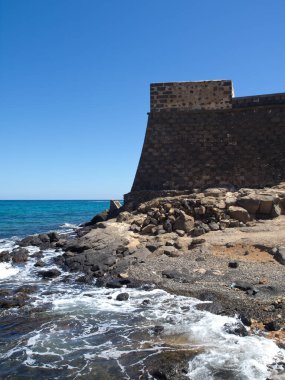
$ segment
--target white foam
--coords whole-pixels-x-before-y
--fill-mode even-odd
[[[60,224],[60,228],[70,228],[75,229],[73,228],[78,228],[78,225],[69,223],[65,223],[61,225]]]
[[[6,279],[15,275],[19,272],[19,269],[15,267],[14,267],[9,263],[0,263],[0,280]]]

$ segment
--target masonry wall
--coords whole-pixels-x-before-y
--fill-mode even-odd
[[[224,109],[231,108],[231,104],[233,91],[231,80],[221,80],[219,81],[182,82],[159,83],[151,84],[150,88],[151,106],[151,111],[163,111],[169,109],[189,110],[206,109]]]
[[[238,107],[212,110],[181,110],[174,109],[154,110],[149,114],[148,123],[144,144],[138,168],[131,192],[147,190],[181,190],[230,184],[239,187],[262,187],[268,185],[273,185],[285,179],[285,104],[254,106],[246,107],[246,100],[242,106],[242,100]]]

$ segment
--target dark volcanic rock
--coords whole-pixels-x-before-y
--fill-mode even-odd
[[[87,241],[83,241],[79,239],[73,239],[75,240],[71,240],[64,246],[65,251],[68,251],[80,253],[87,250],[91,248],[91,244]]]
[[[129,298],[129,294],[127,293],[121,293],[117,295],[116,300],[119,301],[127,301]]]
[[[44,267],[45,263],[41,260],[39,260],[33,265],[36,267]]]
[[[23,248],[17,248],[12,251],[12,261],[15,263],[22,263],[27,261],[28,259],[28,250],[27,250]]]
[[[82,227],[93,226],[97,224],[98,222],[102,222],[107,221],[109,214],[108,210],[106,210],[100,213],[99,213],[93,217],[91,221],[83,224]]]
[[[241,336],[247,336],[248,334],[247,330],[241,322],[237,322],[233,324],[227,323],[224,325],[224,329],[227,333],[236,335]]]
[[[103,273],[108,271],[116,262],[116,258],[114,255],[102,252],[98,253],[98,252],[91,249],[77,255],[70,257],[65,258],[65,265],[72,271],[80,271],[86,273],[90,271]]]
[[[228,263],[228,267],[231,268],[236,269],[238,266],[239,265],[238,262],[234,261],[232,261]]]
[[[38,275],[44,278],[53,278],[57,277],[62,273],[59,270],[55,269],[49,269],[51,270],[47,270],[38,272]]]
[[[265,330],[270,331],[276,331],[280,329],[280,324],[276,321],[271,321],[265,324],[264,325]]]
[[[15,290],[16,293],[23,293],[28,294],[36,292],[39,289],[38,286],[34,285],[24,285],[20,287]]]
[[[22,241],[17,242],[21,247],[32,246],[41,246],[42,242],[38,236],[39,235],[31,235],[33,236],[28,236],[21,240]]]
[[[156,380],[185,380],[190,378],[187,375],[188,370],[189,362],[197,353],[196,351],[186,350],[180,350],[176,351],[167,351],[156,354],[148,357],[144,362],[144,367],[147,372]]]
[[[10,255],[9,251],[4,251],[0,252],[0,262],[9,262],[11,258],[11,253]]]
[[[41,248],[42,249],[46,249],[50,247],[50,238],[48,234],[40,234],[38,235],[34,235],[25,237],[25,238],[20,241],[17,242],[20,247],[35,246],[37,246]]]
[[[158,335],[162,333],[164,331],[164,327],[160,325],[156,325],[158,326],[155,326],[151,329],[154,335]]]
[[[24,306],[26,302],[29,298],[27,295],[28,294],[21,293],[19,293],[12,297],[6,297],[0,298],[0,308],[7,309],[11,308],[20,307]]]
[[[55,232],[51,232],[47,234],[51,243],[58,242],[60,239],[60,235],[57,233]]]
[[[196,278],[195,277],[190,275],[191,274],[184,273],[174,270],[164,270],[166,271],[162,271],[162,276],[169,279],[183,283],[191,283],[195,282]]]

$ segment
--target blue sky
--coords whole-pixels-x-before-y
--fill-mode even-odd
[[[236,96],[276,92],[285,92],[285,50],[284,46],[285,28],[285,0],[140,0],[0,0],[0,199],[100,199],[119,198],[131,188],[143,143],[149,106],[149,83],[154,82],[181,81],[216,79],[233,79]]]

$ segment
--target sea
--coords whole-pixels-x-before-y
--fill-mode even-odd
[[[285,351],[258,331],[242,337],[227,333],[224,324],[235,325],[238,318],[211,314],[196,307],[201,301],[194,298],[175,295],[151,286],[137,289],[110,289],[96,287],[95,281],[90,286],[73,281],[78,274],[65,273],[60,267],[61,275],[56,279],[42,280],[37,273],[39,269],[34,266],[36,259],[33,254],[40,250],[36,247],[28,247],[29,258],[26,264],[0,263],[0,298],[4,297],[5,289],[15,290],[21,286],[34,285],[37,289],[28,304],[22,308],[0,309],[0,379],[88,379],[97,380],[176,379],[175,374],[169,377],[158,371],[154,373],[149,370],[149,360],[160,358],[166,353],[188,352],[191,356],[185,372],[186,377],[193,380],[228,379],[250,380],[285,379],[284,369]],[[109,206],[109,201],[87,200],[89,201],[0,201],[0,252],[17,247],[17,240],[27,235],[52,231],[56,231],[72,237],[81,224]],[[44,253],[45,268],[56,268],[53,258],[62,253],[48,248]],[[129,292],[129,300],[122,302],[116,300],[117,295],[123,291]]]

